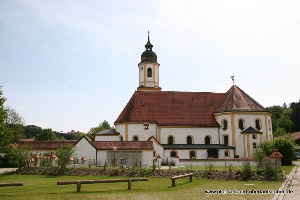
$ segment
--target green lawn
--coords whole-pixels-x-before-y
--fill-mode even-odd
[[[120,177],[110,177],[88,176],[81,177],[77,176],[58,176],[54,177],[30,175],[4,175],[0,175],[0,182],[24,182],[24,187],[4,187],[0,188],[0,199],[31,199],[29,200],[38,199],[90,199],[118,199],[171,199],[220,199],[224,200],[229,199],[270,199],[274,196],[271,194],[234,194],[205,194],[204,190],[241,190],[252,189],[256,190],[265,189],[277,189],[281,186],[282,182],[247,181],[221,181],[198,179],[193,178],[193,182],[189,182],[189,178],[184,178],[176,180],[176,187],[171,187],[171,180],[168,178],[149,178],[149,182],[132,182],[132,190],[127,190],[127,183],[102,183],[98,184],[82,185],[80,194],[76,192],[76,185],[63,185],[57,186],[56,181],[73,180],[88,180],[111,179],[120,179]]]

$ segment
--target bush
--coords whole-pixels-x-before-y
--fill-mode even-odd
[[[276,180],[280,180],[281,176],[280,175],[280,169],[275,165],[273,165],[270,159],[266,158],[263,163],[262,171],[263,173],[264,180],[272,181]]]
[[[60,167],[61,171],[64,171],[70,160],[70,156],[71,158],[75,150],[73,146],[74,145],[63,145],[61,146],[57,149],[55,153],[58,158],[58,166]]]
[[[282,165],[288,166],[286,165],[292,165],[292,161],[296,159],[295,150],[296,152],[296,145],[294,141],[291,137],[281,137],[274,140],[262,143],[257,150],[258,152],[260,148],[261,153],[265,156],[269,156],[272,154],[273,150],[277,148],[283,157],[282,158]]]
[[[250,163],[249,161],[245,161],[247,162],[243,162],[243,167],[241,173],[243,181],[244,180],[249,180],[251,178],[252,174]]]

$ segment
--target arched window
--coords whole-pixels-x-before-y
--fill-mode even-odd
[[[239,129],[244,130],[244,120],[243,119],[239,119]]]
[[[152,70],[153,69],[149,68],[147,70],[147,77],[152,77]]]
[[[174,137],[173,136],[169,136],[168,139],[168,144],[174,144]]]
[[[261,121],[258,119],[256,119],[255,122],[255,126],[257,130],[260,130],[261,128]]]
[[[122,136],[119,137],[121,142],[122,140],[123,142],[123,137]]]
[[[229,157],[230,156],[230,152],[227,150],[225,150],[224,155],[225,157]]]
[[[136,141],[140,141],[139,140],[138,136],[133,136],[133,141],[138,142]]]
[[[176,157],[177,153],[176,151],[171,151],[170,153],[170,157]]]
[[[193,144],[193,138],[191,136],[187,136],[187,144]]]
[[[223,130],[227,130],[228,126],[228,122],[225,118],[222,122],[222,128]]]
[[[189,153],[190,159],[195,159],[196,157],[196,152],[194,151],[190,151]]]
[[[211,138],[208,136],[206,136],[205,139],[205,144],[211,144]]]
[[[269,130],[271,130],[271,120],[269,118],[268,123]]]

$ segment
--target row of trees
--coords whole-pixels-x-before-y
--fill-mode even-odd
[[[283,135],[287,133],[291,133],[295,132],[300,131],[300,100],[299,102],[295,102],[291,103],[288,107],[285,103],[283,106],[277,106],[279,105],[268,107],[267,108],[272,114],[272,122],[273,132],[275,136],[279,136]]]

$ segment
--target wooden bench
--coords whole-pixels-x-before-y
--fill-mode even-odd
[[[192,179],[193,173],[188,173],[190,174],[186,174],[177,176],[171,177],[172,183],[172,187],[175,187],[175,180],[179,178],[189,177],[190,178],[190,182],[192,182]]]
[[[0,187],[4,187],[13,186],[23,186],[23,183],[21,182],[17,182],[13,183],[0,183]]]
[[[132,182],[143,181],[148,181],[148,178],[140,178],[138,179],[118,179],[100,180],[85,180],[67,181],[63,181],[57,182],[57,185],[63,185],[76,184],[77,186],[77,192],[80,192],[81,188],[81,184],[88,184],[103,183],[107,183],[124,182],[128,182],[128,190],[131,190],[131,184]]]

